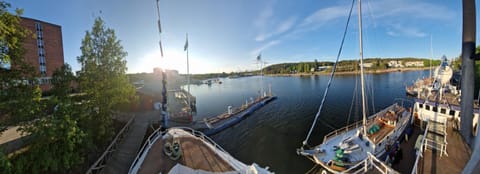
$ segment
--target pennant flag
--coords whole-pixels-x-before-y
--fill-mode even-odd
[[[261,52],[257,57],[257,61],[260,61],[261,59]]]
[[[186,36],[186,41],[184,46],[184,50],[185,52],[188,48],[188,33]]]

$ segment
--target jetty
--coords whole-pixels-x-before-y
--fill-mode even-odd
[[[216,134],[223,130],[224,130],[238,123],[242,120],[247,117],[260,108],[264,106],[271,101],[277,98],[276,96],[268,95],[263,95],[254,100],[253,99],[240,107],[232,109],[229,105],[227,112],[221,114],[213,117],[206,118],[194,125],[192,127],[203,132],[208,136]]]

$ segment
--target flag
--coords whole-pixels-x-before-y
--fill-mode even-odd
[[[261,52],[257,57],[257,61],[260,61],[261,59]]]
[[[186,41],[184,46],[184,50],[185,52],[188,48],[188,33],[186,36]]]

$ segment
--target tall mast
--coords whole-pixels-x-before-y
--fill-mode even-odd
[[[161,69],[162,77],[162,98],[161,105],[162,103],[161,109],[162,113],[161,114],[162,118],[160,119],[163,120],[163,125],[164,127],[168,127],[166,111],[167,111],[167,88],[166,90],[167,79],[165,71]],[[163,56],[163,51],[161,39],[161,35],[162,31],[161,28],[160,15],[159,0],[157,0],[156,3],[158,19],[157,25],[158,23],[158,29],[160,38],[159,41],[159,45],[161,56],[162,58]]]
[[[429,74],[429,78],[433,77],[432,76],[432,66],[433,52],[432,39],[432,35],[430,35],[430,66],[429,71],[430,69]]]
[[[361,4],[361,0],[358,0],[358,14],[359,34],[359,50],[360,58],[361,82],[361,86],[362,102],[362,106],[363,126],[363,134],[366,135],[367,135],[366,126],[366,108],[365,93],[364,74],[363,54],[363,49],[362,30],[362,21]]]
[[[186,35],[186,48],[187,64],[187,86],[188,92],[187,96],[188,102],[189,114],[192,114],[191,101],[190,94],[191,96],[190,89],[190,81],[189,64],[189,56],[188,39],[188,32]]]

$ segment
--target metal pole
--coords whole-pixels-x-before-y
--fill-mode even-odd
[[[432,66],[433,52],[432,40],[432,36],[431,34],[430,41],[430,60],[429,75],[430,80],[432,77]]]
[[[191,116],[192,112],[191,103],[190,94],[191,96],[190,91],[190,81],[189,64],[189,52],[188,37],[188,33],[186,33],[187,46],[186,50],[187,54],[187,83],[188,95],[187,93],[188,97],[189,113]]]
[[[161,70],[162,80],[161,78],[162,84],[162,99],[161,104],[162,102],[161,111],[161,118],[160,118],[163,122],[163,126],[166,127],[168,127],[167,118],[168,120],[166,112],[167,110],[167,91],[166,89],[167,79],[165,71],[163,69],[159,69]],[[161,31],[160,15],[159,0],[156,0],[157,3],[156,3],[158,19],[158,29],[160,38],[159,43],[161,57],[163,57],[163,50],[161,42],[161,35],[162,29]]]
[[[361,86],[362,102],[362,106],[363,126],[363,133],[366,137],[367,134],[366,127],[366,108],[365,93],[364,74],[363,55],[363,50],[362,31],[362,19],[361,4],[361,0],[358,0],[358,13],[359,33],[359,48],[360,58],[361,82]]]
[[[469,161],[465,167],[462,173],[480,173],[480,169],[479,165],[480,159],[480,137],[476,136],[473,142],[471,139],[472,137],[473,108],[474,92],[475,77],[474,79],[474,65],[475,61],[476,21],[475,0],[463,0],[463,30],[462,53],[462,76],[461,85],[462,89],[461,102],[461,132],[465,140],[469,143],[472,148],[473,152],[471,156]]]

